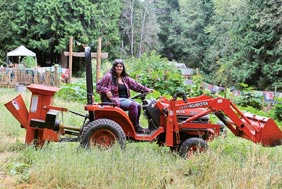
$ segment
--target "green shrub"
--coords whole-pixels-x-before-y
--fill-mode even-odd
[[[273,118],[279,120],[277,121],[282,121],[282,98],[275,98],[276,103],[274,104],[274,108],[272,109],[273,113]]]
[[[172,95],[176,92],[185,91],[184,81],[180,70],[173,65],[166,59],[162,58],[154,52],[148,54],[144,54],[139,58],[132,58],[125,61],[126,69],[130,76],[137,80],[144,85],[154,89],[158,91],[162,94],[167,94]]]
[[[193,84],[194,85],[188,85],[184,86],[186,87],[186,92],[187,96],[192,97],[198,96],[204,94],[211,95],[210,92],[211,91],[206,90],[202,87],[203,79],[202,75],[198,73],[198,74],[192,76]]]
[[[234,98],[235,105],[236,104],[245,107],[249,106],[253,107],[257,109],[261,109],[262,106],[261,101],[261,96],[258,95],[252,92],[253,90],[253,88],[252,87],[248,87],[248,85],[243,83],[239,83],[242,89],[241,88],[242,94],[239,96]]]
[[[22,61],[25,67],[28,68],[36,67],[36,61],[34,57],[31,57],[27,56],[23,58]]]

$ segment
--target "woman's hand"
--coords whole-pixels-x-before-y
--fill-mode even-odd
[[[109,90],[106,94],[107,98],[110,98],[108,99],[112,98],[112,94]]]

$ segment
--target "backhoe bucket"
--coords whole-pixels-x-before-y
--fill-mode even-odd
[[[248,113],[244,114],[244,116],[246,116],[251,123],[252,127],[253,126],[257,132],[256,133],[256,137],[257,143],[261,143],[264,146],[273,146],[282,145],[282,133],[281,131],[273,119],[259,116]]]

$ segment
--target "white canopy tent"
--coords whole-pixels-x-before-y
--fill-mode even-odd
[[[37,68],[37,66],[36,53],[33,52],[25,47],[25,46],[22,45],[13,50],[7,53],[7,59],[8,61],[8,57],[14,56],[18,56],[19,58],[19,64],[20,62],[20,57],[25,56],[30,56],[35,57],[35,63]]]

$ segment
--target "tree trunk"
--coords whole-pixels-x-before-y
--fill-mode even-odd
[[[131,34],[131,43],[130,47],[131,45],[130,50],[131,56],[135,55],[134,54],[134,8],[135,0],[132,0],[130,10],[130,18]]]
[[[144,8],[142,21],[141,25],[140,40],[138,53],[138,57],[140,57],[142,53],[143,38],[145,31],[144,32],[145,28],[145,23],[147,11],[147,0],[145,0],[144,4]]]

